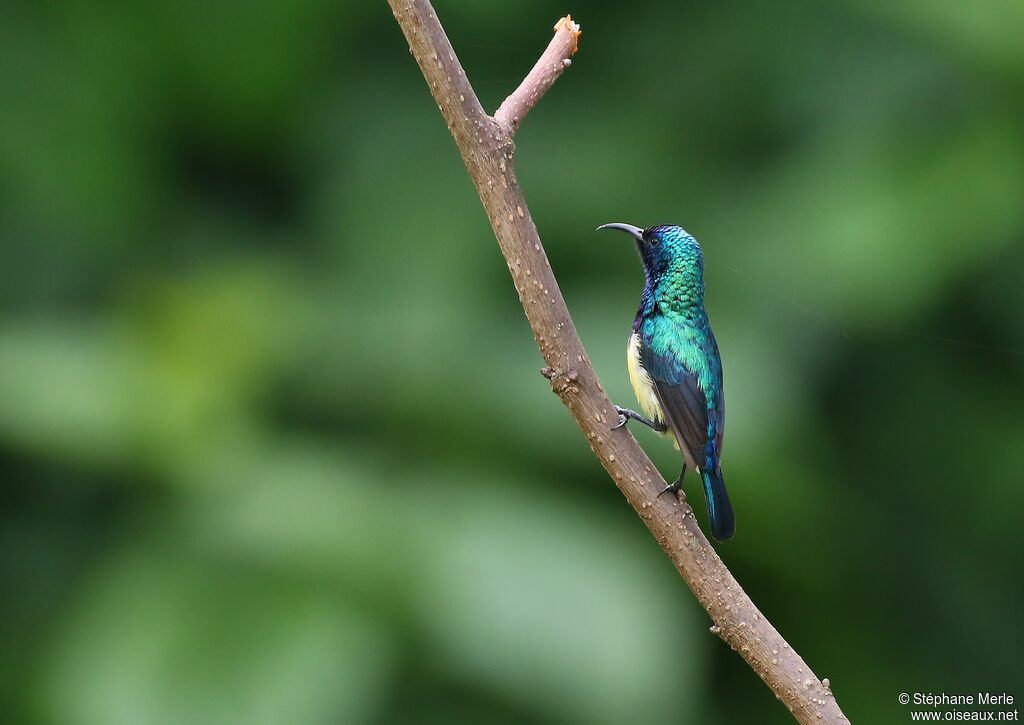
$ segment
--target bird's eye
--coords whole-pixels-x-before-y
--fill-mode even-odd
[[[660,244],[660,240],[657,236],[653,235],[651,235],[649,239],[649,245],[653,247],[653,246],[657,246]]]

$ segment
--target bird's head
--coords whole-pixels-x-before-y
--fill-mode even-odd
[[[611,223],[602,225],[598,229],[616,229],[630,234],[635,240],[646,271],[650,277],[657,277],[673,269],[689,268],[699,273],[703,268],[703,261],[701,249],[696,239],[681,227],[676,225],[657,225],[645,229],[625,223]]]

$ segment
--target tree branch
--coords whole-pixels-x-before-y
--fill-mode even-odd
[[[596,456],[662,547],[715,624],[710,629],[742,656],[800,723],[841,723],[846,721],[826,681],[820,681],[746,595],[702,533],[685,499],[656,496],[666,483],[627,429],[611,430],[618,417],[586,354],[557,284],[513,170],[513,134],[519,122],[560,75],[576,47],[579,27],[566,17],[555,26],[555,36],[532,71],[492,118],[484,112],[428,0],[387,0],[457,144],[490,221],[547,367],[542,371],[579,425]]]
[[[579,24],[572,21],[570,14],[559,20],[554,27],[554,36],[546,49],[533,68],[520,85],[501,105],[494,114],[495,119],[509,134],[513,134],[524,117],[571,63],[571,57],[578,49],[578,38],[581,33]]]

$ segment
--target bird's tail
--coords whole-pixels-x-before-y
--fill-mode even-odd
[[[735,516],[725,486],[720,466],[701,470],[708,510],[711,532],[714,538],[719,541],[731,540],[735,532]]]

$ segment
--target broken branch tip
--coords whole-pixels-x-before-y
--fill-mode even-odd
[[[568,14],[558,20],[553,29],[556,33],[562,29],[568,30],[573,36],[573,42],[572,55],[578,50],[578,39],[582,32],[580,24],[572,20],[571,14]]]

